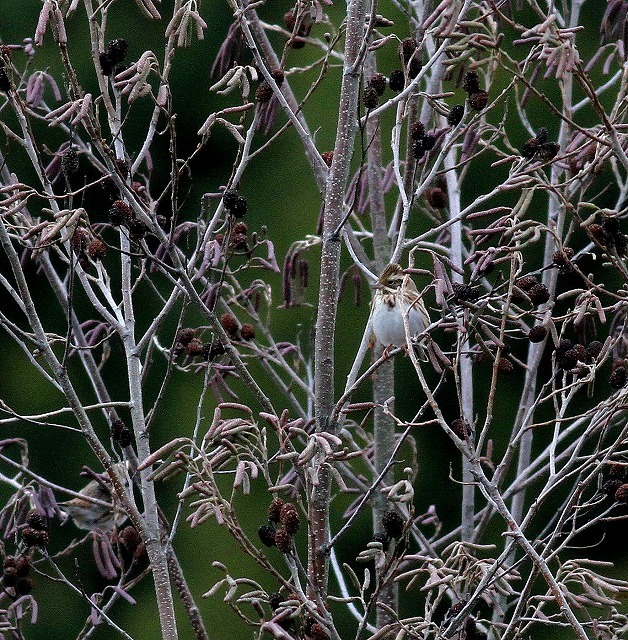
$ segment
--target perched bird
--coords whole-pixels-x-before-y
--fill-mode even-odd
[[[106,472],[92,479],[79,493],[82,497],[76,497],[68,501],[58,503],[64,512],[71,517],[74,523],[78,528],[90,531],[97,529],[104,531],[111,531],[116,526],[122,523],[127,517],[121,508],[117,505],[110,478]],[[126,476],[126,464],[117,462],[114,466],[115,472],[125,480]]]
[[[430,323],[430,317],[423,301],[414,283],[409,276],[404,275],[402,266],[392,262],[384,270],[375,286],[376,291],[372,302],[371,321],[371,327],[376,339],[385,346],[393,345],[398,346],[406,345],[406,334],[403,317],[407,317],[410,338],[425,330]]]

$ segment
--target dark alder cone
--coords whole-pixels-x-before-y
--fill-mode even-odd
[[[127,41],[121,38],[113,40],[109,42],[107,50],[107,55],[110,61],[114,66],[124,61],[125,58],[128,51],[128,45]]]
[[[285,503],[280,510],[280,522],[291,536],[295,535],[300,530],[300,519],[296,507],[291,503]]]
[[[182,328],[178,331],[177,336],[177,342],[183,346],[187,345],[190,342],[196,337],[196,332],[194,328],[185,327],[187,328]]]
[[[141,538],[138,532],[132,525],[128,525],[121,531],[119,535],[119,539],[126,549],[132,553],[134,552],[141,542]]]
[[[380,543],[382,545],[382,549],[385,553],[389,548],[390,537],[385,533],[381,532],[373,535],[372,541]]]
[[[382,526],[387,535],[391,538],[396,539],[400,538],[403,533],[405,523],[402,517],[394,510],[388,510],[383,514],[382,521]]]
[[[628,503],[628,484],[621,484],[616,490],[614,497],[619,502]]]
[[[606,468],[606,472],[610,478],[619,479],[623,480],[626,475],[626,468],[623,464],[615,463],[617,462],[609,464]]]
[[[235,189],[227,189],[223,194],[223,203],[225,208],[230,210],[234,207],[239,196],[239,192]]]
[[[562,339],[556,349],[556,353],[557,357],[574,347],[574,344],[572,340],[568,339]]]
[[[134,218],[132,220],[128,221],[127,226],[128,226],[130,238],[135,241],[139,241],[145,236],[148,231],[147,227],[144,223]]]
[[[272,98],[273,94],[273,89],[266,81],[262,81],[259,85],[256,90],[255,95],[255,99],[260,103],[266,103]]]
[[[468,301],[472,301],[476,300],[479,296],[479,289],[468,284],[459,283],[455,283],[452,285],[453,293],[453,297],[455,301],[463,302]]]
[[[607,496],[614,498],[617,490],[622,484],[622,480],[618,479],[610,479],[602,484],[601,489]]]
[[[537,131],[535,139],[539,145],[545,144],[548,140],[548,132],[547,128],[543,127],[537,130]]]
[[[562,351],[559,354],[560,344],[556,351],[556,361],[558,366],[563,370],[568,371],[574,369],[577,365],[578,360],[577,356],[577,352],[572,349],[569,349]]]
[[[258,530],[258,535],[262,543],[267,547],[271,547],[276,545],[276,538],[277,532],[273,526],[269,525],[261,525]]]
[[[66,175],[73,174],[77,172],[79,167],[79,158],[76,150],[71,146],[64,151],[62,158],[62,170]]]
[[[224,354],[226,350],[224,346],[220,341],[217,340],[210,343],[203,344],[202,351],[202,357],[206,360],[210,362],[214,360],[217,357]]]
[[[285,79],[285,75],[282,69],[275,69],[270,72],[271,76],[279,88],[282,85]]]
[[[281,509],[284,505],[284,501],[279,497],[275,497],[271,502],[268,508],[268,518],[270,522],[276,523],[280,523],[280,515]]]
[[[81,256],[85,254],[90,243],[91,239],[89,232],[85,228],[81,227],[77,227],[74,232],[72,236],[71,243],[74,251],[77,256]]]
[[[33,582],[31,578],[26,577],[22,577],[17,580],[14,588],[15,588],[16,595],[26,595],[32,591],[33,586]]]
[[[469,94],[474,94],[480,91],[479,77],[476,72],[471,71],[466,73],[464,77],[462,86],[464,91]]]
[[[559,145],[554,142],[548,142],[541,145],[538,150],[538,155],[542,160],[547,161],[552,160],[558,153],[560,149]]]
[[[203,345],[200,339],[194,337],[184,348],[186,355],[193,357],[202,354],[202,349]]]
[[[323,160],[328,167],[331,167],[333,159],[333,151],[326,151],[321,154],[321,156]]]
[[[414,38],[409,37],[402,40],[400,44],[399,51],[399,55],[401,59],[406,65],[411,59],[415,53],[418,45]]]
[[[591,238],[601,245],[606,246],[610,243],[611,239],[604,229],[602,225],[594,223],[595,224],[591,224],[587,227],[587,231]]]
[[[28,575],[30,571],[31,565],[30,560],[27,556],[23,556],[18,558],[15,564],[16,571],[18,577],[24,577]]]
[[[565,339],[560,341],[559,345],[556,348],[555,353],[556,363],[558,367],[564,370],[569,370],[574,368],[577,364],[577,360],[570,356],[565,355],[572,350],[574,344],[570,339]]]
[[[121,447],[126,447],[130,446],[132,441],[131,438],[131,431],[128,427],[124,427],[120,432],[118,436],[118,441]]]
[[[571,260],[574,255],[574,250],[570,247],[563,247],[563,249],[558,251],[553,254],[552,259],[553,264],[558,267],[561,273],[567,273],[573,271],[573,265],[571,264]]]
[[[578,362],[582,363],[586,363],[588,356],[585,347],[581,344],[577,343],[570,349],[565,352],[564,357],[566,360],[570,361],[574,358],[576,362],[576,367]]]
[[[240,330],[240,335],[242,340],[249,341],[254,340],[256,336],[256,331],[254,325],[247,323],[243,323]]]
[[[619,220],[615,217],[605,217],[605,218],[602,224],[604,231],[610,235],[614,235],[620,231],[620,225]]]
[[[239,336],[239,324],[235,316],[228,313],[226,313],[221,316],[221,324],[223,328],[229,337],[236,340]]]
[[[94,238],[90,243],[87,249],[87,254],[91,260],[95,261],[99,261],[103,259],[106,255],[107,250],[106,246],[102,240],[98,238]]]
[[[269,605],[272,612],[276,611],[279,607],[285,600],[280,593],[273,593],[269,595]]]
[[[112,74],[115,67],[115,63],[113,63],[109,56],[106,52],[99,53],[99,60],[101,68],[103,75],[108,76]]]
[[[37,530],[30,527],[25,527],[21,532],[22,540],[27,547],[39,546],[42,547],[48,544],[50,537],[49,532]]]
[[[246,199],[242,196],[238,196],[233,206],[230,210],[230,213],[237,219],[241,219],[246,215],[248,208],[248,204]]]
[[[385,75],[381,73],[376,73],[378,74],[373,75],[369,83],[370,87],[376,92],[378,96],[382,96],[386,89],[387,83],[387,79]]]
[[[601,353],[603,346],[602,342],[596,340],[589,343],[586,348],[587,356],[590,361],[594,361],[598,358]]]
[[[526,292],[534,305],[540,305],[549,301],[550,297],[550,293],[546,285],[542,284],[536,284]]]
[[[16,586],[15,585],[18,579],[17,573],[17,569],[14,567],[4,567],[2,577],[2,582],[3,586],[8,587]]]
[[[428,151],[432,149],[435,145],[436,141],[436,137],[434,135],[430,134],[426,134],[422,139],[422,145],[424,150]]]
[[[377,92],[374,88],[370,86],[366,86],[363,91],[363,95],[362,98],[363,104],[366,109],[373,109],[377,107],[379,102],[379,97]]]
[[[329,637],[323,626],[318,623],[319,622],[314,622],[311,626],[309,636],[313,640],[328,640]]]
[[[3,568],[2,577],[2,586],[7,587],[13,587],[17,583],[18,577],[17,570],[16,566],[12,565],[7,565],[6,562]],[[9,559],[15,560],[14,556],[8,556],[5,560],[11,558]]]
[[[418,121],[413,124],[410,130],[410,135],[413,140],[418,140],[422,139],[425,135],[426,131],[425,126],[422,122]]]
[[[450,425],[451,429],[458,438],[462,440],[469,436],[471,431],[469,425],[467,421],[461,418],[457,418],[452,421]]]
[[[622,389],[628,381],[628,367],[621,365],[614,367],[609,380],[609,383],[612,388],[616,390]]]
[[[447,117],[447,121],[450,126],[455,126],[459,124],[463,118],[464,114],[464,106],[460,105],[454,105],[450,110]]]
[[[420,72],[422,68],[422,61],[416,56],[411,59],[408,69],[408,75],[410,79],[414,79]]]
[[[424,139],[422,138],[413,142],[412,152],[414,159],[418,160],[422,158],[425,153],[425,149],[423,145]]]
[[[547,335],[548,331],[546,327],[541,325],[538,325],[531,328],[528,334],[528,338],[530,342],[534,343],[538,343],[543,341]]]
[[[312,626],[315,622],[315,619],[311,617],[307,617],[304,622],[303,631],[307,637],[310,633]]]
[[[536,139],[537,138],[529,138],[524,144],[522,148],[521,153],[522,157],[527,159],[531,159],[535,156],[538,151],[540,145]]]
[[[118,226],[122,224],[128,224],[135,217],[132,209],[128,204],[121,200],[116,200],[112,205],[109,211],[109,218],[111,225]]]
[[[126,426],[122,420],[118,419],[112,422],[110,428],[111,436],[114,441],[119,443],[121,447],[125,447],[130,445],[132,440],[132,435],[130,429]]]
[[[437,209],[442,209],[446,207],[448,202],[447,193],[446,191],[439,187],[430,187],[424,191],[424,196],[427,202],[433,207]]]
[[[531,275],[527,275],[517,279],[515,283],[519,288],[525,292],[527,292],[534,286],[539,284],[537,278]]]
[[[399,92],[403,90],[405,85],[405,79],[403,71],[399,69],[396,69],[391,72],[389,79],[389,86],[392,91]]]
[[[27,516],[26,520],[26,524],[33,529],[40,531],[46,531],[48,528],[48,519],[44,515],[40,513],[36,510],[31,510]]]
[[[232,237],[231,241],[234,248],[247,248],[246,240],[247,241],[248,228],[246,224],[242,222],[238,222],[233,226],[232,233]]]
[[[145,563],[148,559],[148,553],[144,542],[140,542],[134,551],[133,556],[134,562]]]
[[[499,361],[497,367],[498,372],[505,374],[511,374],[514,370],[514,366],[512,362],[502,357]]]
[[[472,94],[468,97],[470,107],[475,111],[481,111],[487,106],[488,102],[488,93],[485,91],[479,91]]]
[[[293,9],[284,14],[284,24],[287,30],[292,32],[296,25],[296,20],[297,14]]]
[[[130,161],[126,158],[116,158],[116,165],[123,176],[127,177],[130,175],[129,170],[130,172]]]
[[[282,553],[287,554],[291,550],[292,544],[292,538],[289,532],[285,528],[278,530],[275,534],[275,543],[277,547]]]

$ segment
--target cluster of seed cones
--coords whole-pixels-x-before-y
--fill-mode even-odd
[[[258,534],[262,543],[269,547],[275,546],[283,553],[289,553],[292,548],[293,537],[297,534],[300,528],[300,519],[295,505],[289,502],[284,502],[281,498],[275,497],[269,506],[268,511],[268,524],[261,526],[258,530]]]

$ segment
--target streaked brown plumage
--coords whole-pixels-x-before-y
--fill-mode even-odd
[[[76,497],[70,500],[59,503],[66,514],[70,516],[75,525],[79,528],[90,531],[97,529],[104,531],[110,531],[125,520],[127,516],[118,505],[113,493],[109,476],[105,473],[97,479],[91,480],[79,493],[83,498]],[[119,476],[125,477],[125,463],[118,463],[113,466]],[[101,504],[95,501],[99,501],[107,504]]]
[[[419,334],[430,324],[429,314],[413,281],[403,273],[403,268],[398,263],[391,263],[384,270],[375,286],[376,290],[372,305],[371,324],[373,332],[377,340],[385,346],[402,346],[406,344],[406,333],[403,317],[407,317],[408,330],[409,338]]]

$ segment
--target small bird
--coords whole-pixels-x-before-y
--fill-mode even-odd
[[[118,506],[112,488],[108,473],[103,473],[88,483],[79,493],[83,498],[76,497],[68,501],[58,503],[65,513],[71,517],[74,523],[78,528],[90,531],[98,529],[106,532],[113,530],[114,526],[121,524],[127,517],[123,510]],[[117,462],[113,467],[119,476],[126,477],[126,464]]]
[[[391,263],[384,270],[375,287],[376,291],[372,302],[371,321],[371,327],[376,339],[385,346],[406,346],[406,334],[403,317],[407,317],[410,338],[425,330],[431,321],[427,309],[413,281],[403,273],[403,268],[398,263]]]

